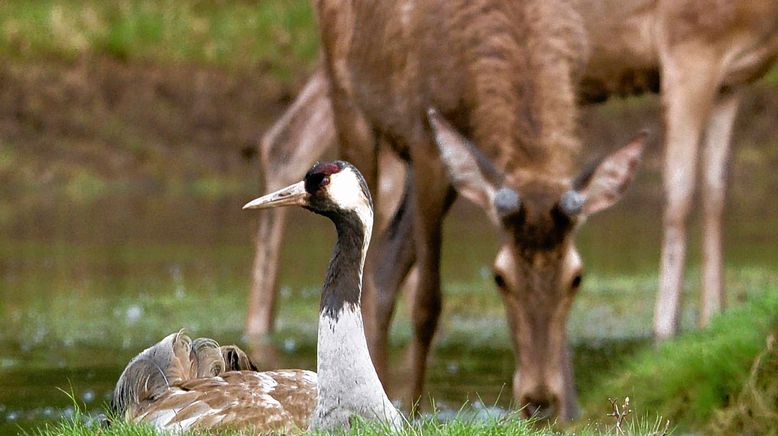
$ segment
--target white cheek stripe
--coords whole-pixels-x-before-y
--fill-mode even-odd
[[[354,211],[362,222],[365,230],[365,235],[364,244],[362,252],[362,262],[364,263],[368,246],[371,236],[373,221],[373,211],[369,201],[365,196],[361,189],[361,184],[359,178],[349,167],[342,171],[331,175],[329,184],[327,190],[328,195],[333,202],[344,209]],[[360,273],[360,284],[362,278]]]
[[[372,224],[373,213],[368,200],[365,196],[361,189],[361,184],[357,175],[351,169],[347,168],[342,171],[331,175],[327,193],[331,200],[342,208],[348,210],[353,210],[358,214],[363,223]]]

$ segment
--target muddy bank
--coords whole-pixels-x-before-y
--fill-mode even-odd
[[[254,187],[257,180],[255,152],[256,143],[264,128],[282,112],[308,73],[301,71],[292,86],[283,84],[262,68],[226,71],[213,67],[194,65],[163,66],[121,62],[104,58],[83,58],[75,62],[14,60],[0,65],[0,191],[14,196],[60,192],[74,199],[89,199],[117,189],[132,190],[184,191],[212,195]],[[604,105],[593,106],[581,111],[581,131],[587,151],[582,160],[623,143],[636,132],[647,126],[655,132],[647,166],[648,170],[659,170],[661,123],[659,117],[659,102],[655,96],[627,100],[614,99]],[[778,144],[774,122],[778,107],[778,88],[759,83],[745,98],[736,129],[736,175],[749,176],[748,163],[772,166],[778,162]]]
[[[209,67],[186,65],[164,67],[121,63],[105,59],[83,59],[75,63],[49,62],[9,62],[0,64],[0,181],[7,191],[12,187],[27,193],[70,186],[73,191],[79,190],[77,184],[91,185],[145,185],[146,189],[163,188],[173,179],[182,184],[205,178],[216,180],[244,174],[250,169],[257,140],[265,126],[286,106],[294,90],[281,85],[260,69],[228,72]]]

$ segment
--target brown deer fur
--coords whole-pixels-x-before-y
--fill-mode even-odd
[[[564,328],[580,270],[572,239],[579,218],[559,212],[562,195],[573,188],[573,166],[579,146],[575,133],[577,75],[586,61],[587,50],[581,18],[569,3],[549,1],[497,1],[345,2],[321,0],[317,6],[335,124],[344,158],[356,163],[375,187],[375,154],[369,151],[380,135],[412,163],[413,208],[405,213],[412,218],[419,276],[413,309],[414,339],[411,346],[412,374],[412,401],[420,397],[429,349],[441,308],[440,271],[441,222],[454,197],[452,188],[480,205],[494,218],[498,189],[510,190],[521,199],[521,207],[496,223],[506,237],[498,273],[506,276],[503,292],[519,362],[514,393],[528,413],[557,413],[563,420],[575,415],[575,397]],[[607,164],[628,167],[627,172],[611,171],[593,179],[591,201],[607,207],[617,199],[625,182],[629,180],[641,148],[633,147]],[[371,343],[379,368],[385,370],[386,335],[393,305],[392,290],[379,289]],[[464,133],[481,150],[471,155],[455,152],[464,159],[436,159],[439,150],[455,150],[467,141],[458,132]],[[433,124],[437,142],[424,114],[431,106],[439,109],[456,127],[442,120]],[[500,174],[500,179],[481,183],[477,162],[491,160],[489,174]],[[394,258],[378,255],[372,261],[394,265]],[[459,174],[473,174],[469,179],[457,181]],[[585,198],[587,186],[581,186],[581,193]]]
[[[332,87],[331,99],[336,117],[307,122],[306,130],[322,132],[323,138],[304,158],[307,165],[336,142],[332,137],[337,125],[344,154],[361,166],[375,171],[374,141],[376,131],[389,136],[403,155],[432,156],[429,133],[419,112],[434,104],[500,168],[525,180],[552,168],[557,181],[568,179],[575,148],[573,95],[575,85],[579,102],[603,101],[609,96],[661,91],[666,121],[666,211],[660,287],[654,330],[659,338],[675,333],[685,250],[685,223],[691,198],[698,150],[702,145],[705,252],[702,322],[721,307],[722,298],[720,225],[724,194],[724,170],[740,87],[758,78],[770,67],[778,51],[778,0],[721,1],[583,0],[543,6],[540,2],[413,2],[317,2]],[[388,249],[389,261],[377,265],[376,283],[379,287],[376,317],[387,326],[394,306],[396,287],[413,261],[406,250]],[[415,344],[417,359],[426,356],[440,304],[438,272],[423,278],[419,289],[433,289],[432,294],[417,295],[416,329],[428,329]],[[547,350],[532,348],[533,336],[516,329],[509,300],[505,300],[511,326],[520,359],[545,359]],[[313,107],[322,108],[328,93],[319,91],[315,99],[292,107],[286,119]],[[371,334],[378,368],[382,368],[386,333],[379,330]],[[496,263],[498,273],[516,274],[522,269],[509,266],[502,249]],[[272,147],[293,150],[298,147],[296,138],[273,138]],[[439,217],[449,201],[437,199],[426,206]],[[395,227],[409,227],[409,206],[395,219]],[[387,186],[401,186],[401,172],[384,173],[381,180],[395,180]],[[422,358],[414,374],[415,393],[419,392],[424,367]],[[419,251],[438,251],[440,234],[431,232],[431,250],[420,246]],[[422,168],[428,179],[441,177],[441,167]],[[457,43],[488,41],[469,53]],[[317,74],[315,84],[325,92],[330,78]],[[499,81],[514,69],[531,74]],[[400,265],[394,275],[380,272],[394,262]],[[254,334],[267,333],[273,325],[271,318]],[[444,187],[423,188],[441,198]],[[537,278],[542,268],[534,267],[523,274]],[[272,279],[259,292],[274,294]],[[277,256],[268,256],[271,270],[277,266]],[[510,277],[499,276],[503,284],[510,284]],[[564,322],[553,327],[564,333]],[[583,63],[580,78],[573,73]],[[436,6],[448,9],[431,12]]]

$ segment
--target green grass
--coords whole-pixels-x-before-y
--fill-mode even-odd
[[[716,411],[728,405],[728,401],[741,390],[754,360],[764,347],[764,342],[769,333],[778,329],[778,296],[773,288],[761,296],[716,318],[706,330],[688,333],[677,339],[662,344],[656,349],[647,349],[627,361],[617,370],[605,375],[600,386],[583,394],[584,403],[590,404],[597,399],[610,397],[619,398],[630,396],[637,408],[654,412],[669,418],[674,424],[686,429],[704,427]],[[602,411],[588,411],[596,416]]]
[[[41,435],[84,436],[97,434],[107,436],[154,436],[160,434],[166,434],[155,431],[151,426],[122,423],[106,428],[100,428],[98,423],[86,423],[74,419],[43,427],[32,432],[24,433],[27,435]]]
[[[617,428],[615,422],[591,424],[583,426],[573,432],[566,432],[554,429],[552,425],[529,419],[523,419],[516,412],[500,415],[488,414],[484,417],[463,412],[465,405],[461,409],[452,419],[441,420],[438,415],[427,415],[413,421],[407,421],[402,429],[394,429],[385,424],[356,418],[352,422],[352,428],[334,433],[338,435],[352,435],[443,436],[467,436],[476,434],[498,436],[549,436],[562,434],[615,436],[620,435],[668,435],[674,433],[668,422],[660,417],[641,416],[628,418]],[[72,401],[74,411],[73,416],[22,434],[41,436],[53,435],[74,436],[82,436],[98,434],[108,436],[153,436],[167,433],[157,431],[149,425],[128,423],[113,416],[108,417],[88,415],[82,409],[73,393],[65,393]],[[231,435],[247,434],[243,431],[237,430],[203,431],[194,430],[182,433],[186,435],[204,435],[208,434]],[[312,432],[312,434],[332,434]],[[105,425],[109,420],[111,425]]]
[[[751,368],[749,376],[740,392],[731,398],[726,408],[716,411],[709,427],[722,434],[755,434],[774,435],[778,434],[778,429],[775,424],[778,420],[778,359],[778,348],[775,343],[778,336],[778,329],[770,334],[765,342],[765,348],[756,358]]]
[[[54,57],[68,60],[87,55],[106,56],[122,60],[158,63],[189,62],[238,67],[268,65],[283,76],[298,64],[313,59],[318,48],[313,12],[307,0],[274,0],[229,2],[214,0],[123,0],[106,2],[95,0],[41,0],[32,2],[20,1],[0,2],[0,55],[18,57]]]
[[[447,422],[443,422],[435,418],[429,418],[412,424],[399,431],[394,431],[384,426],[375,423],[363,422],[355,422],[352,430],[334,433],[340,435],[400,435],[405,436],[438,435],[467,435],[480,434],[514,436],[541,436],[557,434],[550,429],[536,428],[532,422],[513,416],[507,418],[475,419],[457,419]],[[85,419],[80,414],[72,419],[39,429],[31,434],[36,435],[92,435],[98,432],[97,424]],[[120,422],[107,428],[99,428],[99,434],[109,436],[141,436],[163,434],[146,425],[136,425]],[[211,432],[194,431],[183,433],[189,435],[212,434]],[[246,433],[238,431],[222,431],[216,433],[226,435]]]
[[[460,412],[453,420],[440,420],[437,416],[431,415],[412,422],[399,431],[395,431],[383,425],[371,422],[359,421],[353,429],[339,433],[343,435],[395,435],[408,436],[445,435],[459,435],[463,436],[476,435],[547,436],[569,434],[582,436],[595,435],[607,436],[626,435],[667,435],[672,434],[674,429],[663,418],[646,415],[626,418],[618,429],[614,422],[591,423],[574,430],[560,430],[554,425],[529,419],[521,419],[516,412],[501,416],[465,416]]]
[[[561,433],[546,429],[538,429],[517,418],[505,419],[485,420],[476,422],[468,421],[456,421],[442,422],[432,419],[405,428],[399,431],[392,431],[378,426],[367,424],[358,424],[351,430],[334,433],[340,435],[387,435],[410,436],[442,435],[453,436],[487,435],[496,436],[546,436],[557,435]],[[49,426],[27,434],[34,435],[44,435],[83,436],[98,434],[108,436],[149,436],[163,434],[147,426],[132,425],[123,423],[106,429],[98,429],[93,425],[87,425],[74,421]],[[587,429],[573,433],[580,436],[593,435],[615,436],[620,435],[652,435],[671,434],[671,432],[661,433],[664,427],[649,419],[645,419],[629,425],[624,430],[623,434],[614,429],[604,430]],[[222,431],[215,434],[232,435],[245,434],[245,432],[238,432]],[[193,432],[182,433],[186,435],[214,434],[213,432]]]
[[[289,79],[300,66],[308,66],[317,54],[319,43],[314,14],[308,0],[221,1],[217,0],[123,0],[111,1],[89,0],[0,1],[0,55],[12,57],[74,59],[87,55],[106,56],[124,61],[166,64],[173,62],[188,62],[240,68],[266,66],[279,77]],[[778,85],[778,69],[773,68],[765,77],[769,85]]]
[[[132,424],[121,420],[111,419],[112,423],[109,427],[104,425],[104,416],[95,417],[84,412],[74,393],[62,391],[70,398],[74,412],[72,416],[66,419],[62,419],[55,423],[48,423],[32,431],[22,431],[21,434],[28,436],[61,435],[76,436],[85,436],[98,434],[108,436],[153,436],[161,434],[151,426],[146,424]]]

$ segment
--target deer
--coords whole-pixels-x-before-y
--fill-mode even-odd
[[[691,0],[677,1],[635,1],[621,2],[578,0],[577,6],[587,27],[592,52],[579,91],[583,101],[598,102],[614,94],[626,95],[648,91],[659,92],[663,108],[665,147],[663,168],[665,200],[658,290],[654,314],[653,330],[655,338],[660,341],[676,335],[679,327],[688,232],[687,225],[696,186],[698,165],[701,171],[703,214],[703,259],[698,321],[699,327],[705,327],[713,316],[722,311],[725,304],[723,268],[722,221],[725,203],[727,165],[733,128],[739,103],[745,87],[763,76],[773,65],[778,54],[778,0],[750,0],[735,2]]]
[[[411,399],[420,399],[428,355],[441,310],[440,258],[442,221],[456,196],[462,196],[482,207],[504,241],[495,261],[495,279],[501,289],[517,361],[514,394],[525,413],[569,419],[577,414],[574,385],[566,337],[566,318],[581,281],[581,263],[574,246],[574,234],[585,218],[616,203],[633,177],[643,149],[642,136],[577,174],[573,169],[580,145],[576,135],[576,86],[588,52],[582,20],[568,2],[483,0],[474,2],[446,1],[353,2],[322,0],[315,3],[321,34],[324,72],[329,82],[327,95],[341,157],[357,165],[371,188],[377,184],[379,169],[375,149],[385,140],[408,164],[404,201],[389,225],[373,261],[378,264],[373,280],[371,347],[378,371],[386,376],[386,338],[399,282],[414,261],[419,269],[412,313],[413,322]],[[315,83],[305,89],[303,102],[325,87]],[[327,108],[303,106],[302,112],[326,113]]]
[[[723,250],[721,229],[726,193],[726,171],[734,124],[740,99],[748,85],[758,80],[774,64],[778,49],[777,1],[773,0],[750,0],[735,2],[631,0],[627,1],[575,0],[573,4],[583,20],[590,53],[577,88],[578,102],[583,105],[600,103],[613,96],[625,96],[658,92],[664,109],[664,187],[666,202],[664,211],[659,280],[653,327],[655,339],[661,340],[674,336],[678,332],[687,242],[687,227],[699,166],[702,174],[703,230],[703,275],[698,324],[703,328],[724,306]],[[274,150],[299,150],[301,141],[293,133],[309,131],[318,135],[316,146],[305,148],[308,165],[328,150],[336,148],[335,122],[330,113],[315,117],[306,112],[314,108],[329,112],[328,79],[320,66],[290,109],[262,139],[259,146],[267,155]],[[261,268],[275,269],[278,261],[267,239],[257,238],[257,256]],[[251,295],[275,295],[275,275],[257,279],[256,273]],[[402,187],[402,173],[381,173],[381,186],[388,190]],[[277,177],[270,169],[300,164],[293,160],[276,160],[270,165],[262,162],[263,175]],[[272,317],[264,318],[260,328],[251,329],[251,315],[246,329],[249,334],[264,335],[272,331]],[[280,130],[291,132],[281,136],[271,134]],[[304,91],[316,88],[314,97]]]
[[[665,189],[667,200],[664,215],[664,237],[662,245],[660,281],[654,324],[655,337],[662,339],[676,334],[686,246],[686,223],[691,203],[699,151],[703,152],[704,253],[702,306],[700,324],[704,323],[723,306],[721,227],[725,189],[725,170],[733,125],[740,96],[747,85],[759,79],[773,64],[776,56],[776,2],[751,0],[742,2],[652,1],[609,2],[601,0],[579,0],[573,3],[585,28],[584,37],[590,47],[576,91],[580,104],[598,103],[613,95],[629,95],[658,91],[664,108],[665,132]],[[316,147],[308,149],[308,164],[337,144],[335,119],[330,114],[314,119],[305,113],[313,107],[331,109],[328,88],[322,65],[305,88],[316,87],[316,98],[302,102],[303,92],[278,125],[295,132],[312,131],[319,135]],[[261,154],[268,156],[278,149],[291,150],[300,149],[294,136],[275,137],[266,134],[261,142]],[[266,259],[262,266],[275,265],[275,258],[265,255],[268,244],[258,237],[257,258]],[[393,267],[394,284],[413,261],[411,253]],[[253,289],[261,294],[274,294],[274,283],[265,282],[266,286]],[[382,175],[381,180],[393,178],[387,185],[401,186],[397,174]],[[255,332],[265,334],[273,328],[271,318]],[[498,287],[506,283],[504,276],[495,274]],[[394,293],[382,298],[392,303],[381,305],[392,308]],[[305,129],[289,129],[290,125],[305,125]],[[278,161],[273,165],[290,165],[286,162]]]

